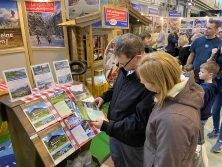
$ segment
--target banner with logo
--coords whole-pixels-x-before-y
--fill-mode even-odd
[[[129,14],[127,9],[120,9],[108,7],[104,6],[103,9],[103,13],[102,28],[109,28],[113,27],[120,28],[124,28],[128,29],[129,25]]]

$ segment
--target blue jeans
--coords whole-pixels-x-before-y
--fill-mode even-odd
[[[220,112],[222,105],[222,83],[220,83],[219,86],[220,87],[220,91],[218,95],[216,96],[212,109],[212,113],[213,123],[214,129],[219,130],[219,124],[220,125],[220,130],[219,135],[219,139],[222,140],[222,122],[221,125],[220,124],[220,116],[221,118]]]
[[[143,157],[144,147],[133,147],[126,145],[123,143],[122,143],[116,139],[112,137],[110,137],[110,153],[113,161],[115,165],[115,167],[142,167],[143,165]]]
[[[208,120],[201,120],[201,125],[203,134],[204,136],[204,127],[207,121]],[[200,136],[198,138],[198,144],[201,145]]]

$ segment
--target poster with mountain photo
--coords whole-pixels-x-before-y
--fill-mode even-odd
[[[0,49],[4,48],[8,48],[19,47],[23,46],[22,34],[21,32],[20,21],[19,16],[17,3],[16,1],[2,0],[1,0],[0,7]]]
[[[61,3],[59,2],[30,2],[26,1],[25,3],[27,15],[29,30],[32,47],[37,48],[51,48],[64,47],[64,39],[63,28],[57,25],[62,22]]]

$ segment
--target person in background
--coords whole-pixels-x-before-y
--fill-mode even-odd
[[[192,33],[190,37],[189,38],[189,43],[190,45],[193,41],[192,42],[192,37],[196,34],[200,33],[200,29],[198,28],[194,28],[192,31]]]
[[[203,34],[199,33],[197,33],[193,35],[191,39],[191,44],[198,38],[203,36]]]
[[[205,36],[197,38],[191,45],[190,50],[191,52],[187,60],[187,64],[193,64],[195,69],[196,78],[198,79],[198,74],[200,70],[200,65],[204,63],[210,58],[212,50],[214,47],[221,43],[221,40],[217,37],[214,35],[217,34],[219,23],[217,20],[210,20],[207,24],[204,32]],[[198,82],[200,82],[199,79]]]
[[[218,34],[218,36],[222,41],[222,30],[220,30]]]
[[[175,57],[176,55],[177,57],[177,52],[176,54],[177,50],[178,38],[177,32],[178,34],[178,28],[176,27],[172,27],[171,32],[168,36],[168,40],[167,53],[168,53]]]
[[[145,46],[145,53],[150,53],[154,51],[150,46],[150,45],[152,41],[151,34],[148,33],[148,32],[144,32],[139,35],[139,36],[142,40]]]
[[[176,60],[170,55],[164,52],[154,52],[144,56],[138,66],[137,71],[142,83],[149,90],[157,93],[154,97],[155,105],[148,122],[146,130],[146,139],[144,147],[144,160],[143,167],[150,167],[189,167],[193,166],[193,158],[196,150],[198,139],[200,126],[200,118],[199,111],[203,104],[204,92],[200,85],[195,83],[193,71],[185,74],[189,77],[181,76],[182,71]]]
[[[38,44],[39,45],[41,45],[40,36],[38,34],[36,37]]]
[[[212,107],[212,111],[213,125],[214,129],[209,133],[206,135],[210,138],[213,138],[218,136],[218,138],[215,144],[212,149],[215,153],[218,153],[222,151],[222,122],[220,121],[221,115],[222,99],[222,54],[221,49],[222,45],[221,44],[216,48],[212,49],[212,54],[210,58],[206,61],[210,61],[215,60],[218,65],[219,65],[220,69],[215,79],[218,83],[219,90],[220,90],[216,98]]]
[[[200,67],[199,78],[204,81],[200,84],[204,91],[205,92],[204,97],[204,104],[200,111],[201,111],[201,122],[203,133],[204,131],[204,127],[208,119],[211,115],[211,108],[215,99],[216,95],[219,93],[219,89],[216,82],[214,80],[213,82],[213,77],[217,74],[220,68],[216,62],[212,61],[208,61],[208,62],[201,65]]]
[[[162,29],[162,27],[163,26],[159,25],[157,27],[157,33],[159,33],[158,38],[157,40],[156,38],[157,45],[157,49],[160,50],[164,50],[165,48],[165,33]]]
[[[143,152],[145,137],[145,131],[147,123],[149,116],[152,111],[153,107],[153,99],[154,93],[146,89],[143,84],[141,84],[139,79],[135,71],[139,62],[145,54],[143,41],[137,36],[133,34],[129,33],[121,36],[117,42],[115,48],[115,55],[119,63],[118,62],[120,68],[117,79],[113,87],[111,88],[100,97],[96,98],[94,101],[100,108],[103,103],[110,102],[108,113],[108,117],[109,121],[98,119],[94,122],[89,122],[96,127],[100,129],[110,136],[110,153],[116,167],[142,167],[143,163]]]
[[[48,43],[51,44],[51,37],[49,36],[47,36]]]
[[[179,50],[179,59],[183,67],[185,64],[186,64],[188,56],[190,55],[190,50],[189,52],[190,47],[188,39],[186,35],[182,35],[181,37],[180,35],[178,42],[178,46],[182,48]]]

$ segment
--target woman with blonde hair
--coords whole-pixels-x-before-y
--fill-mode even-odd
[[[193,71],[185,74],[187,76],[181,75],[182,72],[180,67],[176,60],[169,54],[162,52],[154,52],[143,57],[137,69],[137,72],[141,80],[141,83],[149,90],[156,93],[154,97],[155,105],[148,122],[146,129],[146,139],[144,147],[144,161],[143,166],[146,167],[193,167],[193,159],[197,145],[200,126],[200,118],[199,111],[203,104],[204,91],[199,85],[195,83]]]
[[[187,60],[190,54],[189,48],[190,49],[189,41],[186,35],[183,35],[179,37],[178,42],[178,46],[182,47],[181,48],[179,52],[179,56],[178,58],[183,66],[186,65]]]

